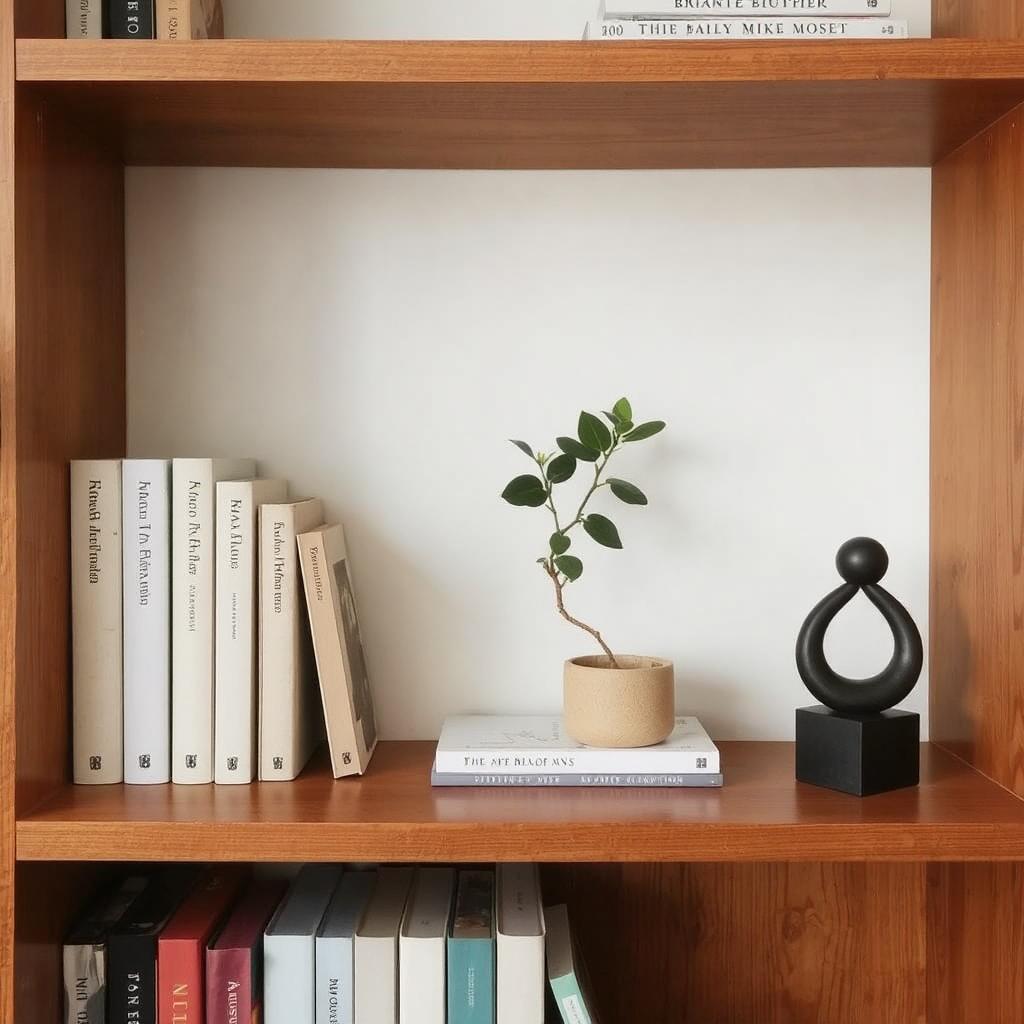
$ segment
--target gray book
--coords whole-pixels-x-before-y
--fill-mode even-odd
[[[488,788],[543,787],[560,788],[571,787],[594,788],[718,788],[723,786],[723,773],[677,774],[534,774],[512,775],[507,774],[441,773],[432,767],[431,784],[436,787],[483,787]]]
[[[354,1024],[354,939],[376,885],[377,875],[375,871],[346,871],[327,909],[316,938],[315,949],[316,993],[316,1024]]]

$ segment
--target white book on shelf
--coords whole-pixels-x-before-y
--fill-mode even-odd
[[[301,869],[267,927],[263,943],[263,1024],[292,1024],[315,1021],[316,937],[329,904],[342,876],[342,868],[332,864],[309,864]]]
[[[66,0],[66,39],[101,39],[103,35],[103,0]]]
[[[377,883],[355,937],[354,959],[355,977],[355,1020],[360,1024],[395,1024],[398,1018],[398,1000],[399,934],[413,873],[409,868],[383,867],[379,869]]]
[[[322,501],[313,498],[259,507],[259,642],[258,772],[260,781],[287,781],[295,778],[302,771],[322,736],[322,711],[307,609],[299,561],[297,536],[323,523]]]
[[[70,463],[70,504],[72,609],[73,777],[76,784],[106,784],[123,782],[122,565],[122,535],[121,460],[80,460]]]
[[[125,459],[122,466],[124,744],[124,782],[131,784],[164,784],[170,782],[171,711],[170,590],[170,461],[162,459]]]
[[[697,719],[692,717],[679,717],[671,735],[664,742],[648,747],[618,749],[587,747],[568,737],[560,716],[499,716],[468,715],[448,717],[444,723],[435,758],[435,769],[438,774],[476,772],[513,775],[530,774],[716,774],[720,772],[719,751]]]
[[[219,784],[248,784],[255,778],[257,750],[257,590],[258,510],[265,502],[281,502],[287,497],[287,483],[282,480],[257,479],[217,482],[216,489],[215,656],[215,690],[214,781]]]
[[[781,39],[788,40],[909,39],[909,22],[900,19],[838,18],[753,18],[747,19],[731,18],[708,20],[663,19],[631,19],[592,21],[588,26],[584,39],[610,41],[646,40],[651,41],[744,41]]]
[[[849,17],[884,18],[891,14],[891,0],[603,0],[600,10],[601,16],[610,18],[691,19],[710,19],[730,17],[752,18],[761,17],[773,18],[786,17],[820,18]]]
[[[447,1011],[446,988],[446,947],[451,921],[456,877],[453,869],[441,867],[417,868],[402,924],[399,945],[399,1024],[445,1024]]]
[[[376,884],[376,873],[372,871],[346,871],[324,916],[316,938],[315,956],[316,964],[316,1024],[354,1024],[354,938]]]
[[[545,923],[538,867],[532,864],[499,864],[497,868],[497,921],[496,1024],[544,1024],[546,988],[545,961]]]
[[[215,619],[215,488],[218,481],[254,477],[256,464],[250,459],[174,459],[172,464],[172,779],[173,783],[202,784],[213,782]]]

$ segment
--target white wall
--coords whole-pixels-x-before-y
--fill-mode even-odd
[[[627,392],[642,416],[668,419],[669,431],[623,455],[619,473],[650,493],[651,508],[635,509],[601,498],[623,533],[623,553],[580,544],[587,573],[568,593],[572,609],[599,625],[619,650],[666,655],[676,660],[680,709],[699,714],[718,737],[789,738],[794,707],[811,702],[792,665],[796,631],[813,604],[839,581],[831,562],[839,542],[863,532],[887,543],[894,562],[886,583],[926,626],[928,545],[929,172],[922,170],[739,172],[447,172],[134,169],[128,172],[129,451],[133,454],[255,454],[267,474],[288,476],[296,493],[320,494],[348,529],[383,734],[388,738],[432,737],[448,712],[558,709],[561,660],[590,650],[589,640],[556,618],[549,585],[536,564],[550,529],[542,511],[512,509],[497,497],[507,480],[530,466],[504,439],[518,436],[550,449],[556,434],[571,432],[580,407],[598,410]],[[892,652],[884,624],[861,597],[829,635],[835,665],[850,674],[873,674]],[[386,34],[355,13],[372,6],[394,34],[412,34],[423,4],[383,4],[304,4],[303,36],[360,26],[369,34]],[[248,21],[229,5],[229,28],[236,34],[285,34],[269,15],[278,5],[247,0]],[[474,35],[468,2],[451,24]],[[925,709],[925,681],[908,706]]]

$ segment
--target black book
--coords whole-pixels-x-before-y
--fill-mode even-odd
[[[155,38],[155,25],[154,0],[108,0],[107,9],[108,37],[118,39],[146,39],[151,40]]]
[[[107,1024],[157,1024],[157,947],[159,935],[169,919],[190,891],[198,878],[198,870],[192,867],[177,866],[160,871],[108,937]]]

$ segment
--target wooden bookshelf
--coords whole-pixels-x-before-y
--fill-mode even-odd
[[[891,43],[764,44],[402,43],[352,42],[66,43],[62,0],[0,0],[0,1024],[59,1021],[60,938],[95,882],[120,864],[148,860],[542,860],[550,896],[570,901],[609,1021],[728,1024],[952,1024],[1024,1021],[1020,909],[1024,901],[1024,543],[1021,532],[1024,305],[1024,0],[933,0],[936,39]],[[134,163],[302,167],[612,168],[933,166],[931,735],[921,788],[859,800],[795,784],[788,744],[725,743],[723,791],[441,791],[428,787],[429,744],[384,743],[366,779],[334,783],[319,762],[294,785],[240,787],[77,788],[69,784],[68,459],[125,453],[124,165]]]

